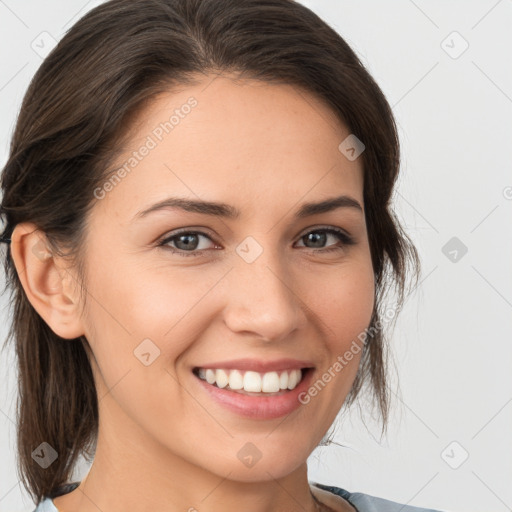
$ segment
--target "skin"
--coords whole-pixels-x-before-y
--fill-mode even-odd
[[[85,254],[87,302],[82,316],[75,270],[59,257],[40,258],[30,249],[44,238],[31,224],[19,224],[13,232],[11,251],[29,301],[57,335],[70,340],[84,334],[92,348],[91,361],[99,398],[100,427],[95,459],[89,472],[75,491],[53,500],[60,512],[180,511],[221,512],[315,511],[312,493],[338,511],[356,510],[345,500],[308,484],[307,459],[334,421],[354,381],[359,364],[360,352],[309,402],[285,417],[269,420],[244,418],[211,401],[190,369],[203,363],[246,357],[265,360],[292,357],[314,361],[316,382],[369,324],[374,303],[374,278],[364,213],[353,208],[343,208],[297,220],[292,215],[304,202],[316,202],[346,193],[363,205],[363,159],[349,161],[337,148],[350,132],[324,103],[296,87],[223,77],[205,77],[198,85],[158,96],[134,122],[130,141],[116,163],[121,166],[155,128],[193,95],[199,103],[123,180],[95,204],[89,219]],[[170,195],[224,202],[240,209],[243,215],[234,221],[170,208],[133,222],[136,212]],[[155,244],[181,227],[206,233],[197,239],[200,256],[183,257]],[[338,227],[348,232],[357,243],[345,247],[335,235],[328,234],[323,244],[316,245],[304,235],[324,227]],[[236,253],[236,247],[249,235],[262,246],[263,253],[250,265]],[[147,367],[133,353],[146,337],[159,347],[160,355]],[[252,468],[241,463],[236,453],[249,441],[263,454]],[[188,251],[177,237],[168,246]]]

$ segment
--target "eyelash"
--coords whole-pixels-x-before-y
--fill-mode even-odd
[[[185,229],[176,233],[171,236],[165,238],[158,242],[157,246],[185,257],[192,256],[201,256],[203,252],[207,250],[203,250],[185,251],[171,247],[166,244],[178,237],[184,235],[201,235],[206,237],[213,241],[210,236],[203,232],[199,231],[189,231]],[[354,245],[356,243],[354,239],[343,231],[336,228],[319,228],[307,232],[298,239],[300,240],[309,234],[319,232],[332,234],[338,237],[344,246]],[[323,249],[310,249],[311,251],[324,253],[342,250],[344,247],[330,247]]]

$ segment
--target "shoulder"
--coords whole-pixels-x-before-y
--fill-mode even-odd
[[[345,499],[356,508],[357,512],[443,512],[438,510],[416,507],[392,501],[364,493],[356,492],[350,492],[342,488],[318,483],[312,481],[312,485],[333,493]]]
[[[39,503],[39,504],[34,510],[33,512],[58,512],[58,511],[49,496]]]
[[[53,492],[42,500],[32,512],[59,512],[53,502],[53,498],[66,494],[70,492],[79,486],[80,482],[73,482],[64,484],[59,487]]]

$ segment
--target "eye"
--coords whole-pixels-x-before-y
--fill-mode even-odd
[[[312,230],[301,236],[299,241],[306,240],[313,243],[313,252],[325,253],[326,252],[343,250],[343,246],[353,245],[356,243],[354,239],[342,230],[337,228],[329,227]],[[209,247],[201,247],[200,238],[202,237],[213,242],[212,238],[204,232],[183,230],[161,240],[157,245],[181,256],[201,256]],[[339,243],[332,247],[325,248],[319,247],[325,244],[329,236],[334,237]],[[174,243],[174,247],[170,245]]]
[[[313,242],[318,248],[318,245],[323,245],[326,241],[329,235],[337,239],[341,243],[333,247],[325,248],[320,248],[318,252],[326,252],[343,250],[343,246],[353,245],[355,244],[355,240],[341,229],[329,227],[309,231],[299,239],[302,240],[306,239],[309,242]]]
[[[211,241],[211,237],[200,231],[185,231],[185,230],[164,239],[158,243],[158,247],[163,247],[183,256],[198,256],[202,254],[200,253],[208,248],[203,247],[199,248],[200,244],[197,240],[201,237],[207,238]],[[177,245],[177,247],[168,246],[169,242]],[[199,249],[203,249],[200,252]]]

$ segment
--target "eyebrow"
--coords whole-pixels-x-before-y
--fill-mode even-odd
[[[134,216],[134,220],[142,218],[153,212],[170,208],[177,208],[189,212],[197,213],[229,219],[236,219],[240,217],[241,213],[238,209],[225,203],[201,200],[192,200],[187,198],[169,197],[152,205],[145,209],[140,211]],[[363,209],[357,200],[346,195],[331,198],[318,202],[312,202],[303,204],[295,214],[295,218],[299,219],[318,214],[329,212],[341,208],[350,208],[358,210],[362,213]]]

